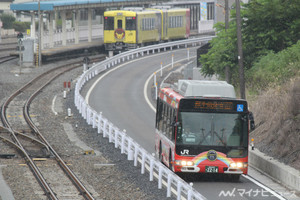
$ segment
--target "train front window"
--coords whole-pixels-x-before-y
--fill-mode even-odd
[[[244,113],[210,113],[188,112],[180,112],[178,118],[179,125],[177,130],[178,130],[176,138],[179,145],[189,145],[208,146],[231,147],[247,147],[248,143],[248,134],[247,115]]]
[[[122,29],[122,20],[118,20],[117,24],[118,22],[118,29]]]
[[[136,30],[136,21],[135,17],[127,17],[126,20],[126,30]]]
[[[114,30],[114,17],[105,17],[104,20],[104,30]]]

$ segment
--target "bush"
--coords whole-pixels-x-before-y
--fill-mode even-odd
[[[300,39],[298,43],[282,51],[277,53],[271,52],[264,56],[259,59],[247,73],[247,78],[248,88],[253,91],[264,91],[267,87],[279,85],[284,83],[292,77],[299,76],[300,72]]]
[[[13,29],[14,27],[15,31],[20,32],[26,32],[27,29],[31,29],[30,28],[31,23],[29,22],[21,22],[15,21],[13,24]]]
[[[6,29],[12,29],[13,27],[13,21],[14,23],[16,19],[15,18],[13,15],[5,13],[3,13],[0,17],[0,18],[3,23],[3,28]]]

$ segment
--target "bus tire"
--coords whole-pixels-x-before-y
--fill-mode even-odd
[[[240,179],[240,174],[232,174],[231,176],[231,180],[234,182],[238,182]]]
[[[172,172],[173,171],[172,158],[171,160],[172,156],[171,157],[172,154],[170,149],[169,158],[169,168]]]
[[[162,160],[162,148],[161,143],[160,141],[159,150],[159,156],[158,154],[159,160],[162,164],[163,163]]]

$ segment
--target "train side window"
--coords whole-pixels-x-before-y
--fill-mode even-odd
[[[118,29],[122,29],[122,20],[118,20]]]
[[[136,30],[136,18],[134,17],[127,17],[126,20],[126,30]]]
[[[105,17],[104,20],[104,30],[114,30],[114,17]]]

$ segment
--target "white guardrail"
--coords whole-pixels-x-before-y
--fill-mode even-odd
[[[96,64],[81,75],[75,87],[75,104],[82,116],[93,128],[97,128],[98,134],[102,133],[104,137],[108,137],[110,143],[112,142],[115,144],[115,148],[119,148],[121,150],[121,154],[127,154],[128,160],[134,160],[134,166],[138,166],[138,161],[141,166],[141,173],[145,174],[145,167],[149,172],[150,176],[149,180],[152,181],[155,173],[158,180],[158,188],[161,189],[163,181],[167,183],[167,197],[171,197],[171,191],[177,195],[177,200],[186,199],[190,200],[194,199],[201,200],[206,199],[190,185],[183,180],[161,163],[152,155],[149,153],[130,137],[126,133],[126,131],[122,131],[100,113],[97,113],[93,108],[89,106],[80,92],[85,83],[100,73],[122,62],[125,62],[138,57],[151,53],[160,52],[163,48],[163,50],[176,48],[201,45],[206,43],[214,37],[212,36],[206,37],[183,40],[144,47],[128,51],[106,59],[106,60]]]

